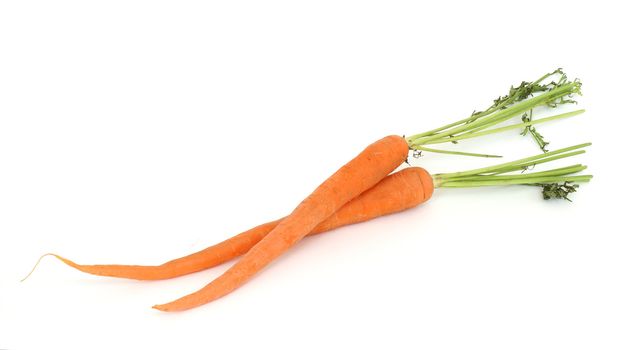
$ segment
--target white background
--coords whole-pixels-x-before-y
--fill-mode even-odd
[[[630,87],[631,81],[630,12],[616,2],[548,1],[453,2],[347,1],[186,2],[150,1],[2,1],[0,15],[0,349],[264,348],[311,349],[354,347],[449,349],[631,349],[633,345],[633,240],[630,233]],[[583,116],[539,127],[553,149],[587,141],[595,142],[586,155],[559,164],[587,163],[596,179],[573,196],[574,203],[542,201],[536,188],[440,189],[427,204],[409,211],[304,240],[242,288],[217,302],[183,313],[167,314],[151,309],[151,305],[171,300],[202,287],[227,268],[229,264],[179,279],[156,282],[125,281],[84,275],[49,257],[25,283],[18,283],[42,252],[56,252],[83,263],[155,264],[200,249],[255,225],[285,215],[319,183],[369,143],[387,134],[413,134],[465,117],[522,80],[532,80],[560,66],[584,82]],[[447,148],[505,154],[507,160],[540,152],[531,140],[511,132]],[[496,161],[429,154],[415,163],[434,173],[489,165]]]

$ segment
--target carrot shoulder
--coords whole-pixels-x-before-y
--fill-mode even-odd
[[[345,204],[365,191],[375,185],[406,160],[408,153],[408,143],[400,136],[388,136],[370,145],[357,156],[338,170],[297,206],[293,212],[279,223],[274,229],[252,248],[234,265],[223,274],[198,291],[166,304],[155,305],[154,308],[164,311],[177,311],[189,309],[209,302],[224,296],[239,287],[310,232],[320,223],[332,215]]]

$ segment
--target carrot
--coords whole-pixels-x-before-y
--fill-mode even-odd
[[[376,184],[407,159],[409,148],[407,143],[402,137],[393,135],[376,141],[318,186],[316,190],[300,203],[296,209],[279,223],[273,230],[247,252],[239,261],[220,276],[199,291],[167,304],[155,305],[154,308],[164,311],[176,311],[189,309],[204,304],[221,297],[238,288],[309,233],[320,223],[332,215],[345,204]]]
[[[215,247],[216,263],[224,258],[238,255],[250,248],[239,261],[222,275],[198,291],[167,304],[155,305],[154,308],[165,311],[177,311],[189,309],[217,299],[238,288],[304,237],[314,231],[352,200],[377,184],[406,159],[408,151],[412,149],[414,158],[426,152],[482,157],[500,157],[495,155],[463,152],[444,149],[429,148],[428,145],[445,144],[522,128],[521,135],[531,135],[545,154],[530,157],[511,162],[463,172],[433,175],[423,186],[453,188],[510,185],[529,185],[543,187],[543,199],[559,198],[568,199],[569,194],[575,192],[578,185],[573,182],[589,182],[591,175],[569,176],[587,168],[579,164],[557,169],[523,174],[535,165],[582,153],[577,150],[590,144],[584,144],[550,152],[545,147],[549,144],[536,129],[535,125],[581,114],[585,110],[578,110],[533,120],[533,109],[544,107],[552,109],[563,104],[575,103],[573,96],[580,93],[581,83],[577,80],[570,81],[559,68],[532,82],[523,82],[516,87],[511,87],[507,95],[495,99],[492,105],[484,110],[474,112],[468,117],[435,129],[407,137],[389,136],[372,144],[351,161],[337,171],[297,206],[291,214],[277,222],[271,222],[255,228],[255,233],[248,231],[223,243],[222,249]],[[170,266],[187,266],[181,271],[195,270],[214,262],[214,258],[206,256],[206,250],[164,264]],[[114,275],[109,265],[78,265],[69,260],[56,256],[66,263],[76,268],[105,275]],[[160,277],[155,267],[137,266],[135,272],[129,270],[123,271],[131,276],[153,279]],[[366,204],[357,208],[360,221],[372,218]],[[491,128],[516,117],[522,118],[520,123]],[[378,207],[385,205],[380,198],[369,203]],[[123,265],[117,265],[124,270],[128,268]]]
[[[584,153],[581,149],[591,144],[582,144],[575,146],[489,167],[454,173],[441,173],[430,176],[424,169],[416,167],[407,168],[388,176],[377,184],[343,206],[340,210],[317,226],[310,234],[315,234],[331,230],[344,225],[365,221],[373,218],[413,207],[428,200],[434,192],[434,188],[458,188],[488,186],[519,185],[530,185],[543,187],[543,199],[559,198],[569,200],[568,195],[576,191],[578,185],[573,182],[586,182],[591,179],[591,175],[568,176],[584,170],[586,166],[580,164],[538,172],[524,172],[539,164]],[[148,280],[174,277],[202,270],[227,261],[246,252],[276,226],[282,220],[277,220],[256,227],[233,237],[225,241],[195,253],[158,266],[116,265],[80,265],[55,254],[44,254],[38,261],[37,266],[43,257],[49,255],[54,256],[70,266],[82,271],[97,275]],[[521,171],[515,175],[505,174]]]
[[[426,170],[418,167],[411,167],[399,171],[386,177],[373,187],[363,193],[346,204],[334,214],[316,226],[310,235],[326,232],[343,226],[361,222],[407,209],[418,205],[428,200],[433,192],[433,180]],[[204,270],[218,265],[244,254],[277,226],[282,219],[278,219],[255,227],[219,243],[197,252],[156,266],[130,265],[81,265],[56,254],[46,254],[42,256],[54,256],[66,264],[80,271],[94,275],[142,280],[156,280],[172,278]]]
[[[337,187],[329,184],[332,179],[337,180],[340,175],[355,169],[366,150],[331,177],[325,182],[288,217],[283,220],[265,237],[245,254],[243,258],[219,277],[201,289],[197,291],[166,304],[155,305],[154,308],[163,311],[183,311],[215,300],[235,290],[269,263],[288,249],[298,240],[305,235],[301,230],[313,223],[314,218],[302,218],[313,213],[322,213],[326,210],[311,202],[322,200],[321,204],[331,208],[338,204],[337,198],[329,199],[323,198],[322,189],[336,192]],[[544,199],[555,198],[567,199],[568,194],[575,191],[577,185],[572,185],[573,182],[589,182],[592,175],[569,176],[587,168],[579,164],[567,167],[531,173],[524,172],[535,165],[584,153],[580,148],[588,147],[590,142],[562,149],[497,165],[460,172],[433,175],[431,183],[436,187],[460,188],[471,187],[512,185],[531,185],[543,187]],[[302,211],[305,205],[313,206],[307,214]],[[519,171],[523,173],[513,175],[502,175]],[[345,184],[357,189],[359,185]],[[299,215],[298,219],[292,215]]]

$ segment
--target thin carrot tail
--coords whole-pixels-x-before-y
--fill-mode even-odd
[[[68,265],[74,268],[78,268],[79,265],[70,260],[64,258],[56,254],[52,253],[46,253],[42,255],[41,255],[34,266],[26,276],[19,281],[23,282],[30,277],[39,265],[43,258],[47,256],[52,256],[58,259]]]
[[[117,264],[87,265],[79,264],[56,254],[48,253],[41,256],[33,268],[23,280],[30,276],[45,256],[53,256],[73,268],[82,272],[99,276],[133,279],[138,280],[159,280],[177,277],[197,272],[216,266],[245,253],[271,230],[276,226],[279,220],[260,225],[212,246],[186,256],[171,260],[161,265],[125,265]]]
[[[30,272],[20,281],[23,281],[30,277],[45,256],[53,256],[65,264],[79,271],[99,276],[114,277],[118,277],[141,280],[151,280],[160,279],[162,271],[154,266],[126,265],[85,265],[79,264],[71,260],[54,253],[47,253],[40,256],[40,257]]]

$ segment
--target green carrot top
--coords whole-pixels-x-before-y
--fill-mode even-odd
[[[581,82],[577,80],[570,81],[560,68],[532,82],[523,81],[516,87],[511,87],[507,95],[501,96],[494,100],[491,106],[482,111],[474,111],[470,117],[421,133],[406,137],[407,142],[410,148],[415,151],[414,156],[420,156],[422,151],[449,154],[483,157],[501,157],[497,155],[471,153],[430,148],[425,145],[445,143],[449,142],[454,143],[458,141],[492,134],[515,129],[522,129],[521,135],[531,135],[543,152],[547,152],[546,147],[548,143],[540,133],[536,131],[535,125],[559,119],[575,116],[585,112],[581,109],[538,119],[533,119],[533,112],[536,107],[544,107],[552,109],[564,104],[575,104],[574,95],[581,95]],[[502,127],[490,128],[520,115],[521,122]]]

